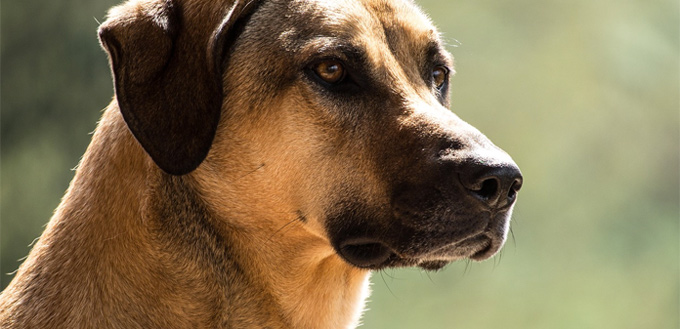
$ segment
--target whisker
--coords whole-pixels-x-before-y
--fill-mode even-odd
[[[430,282],[436,285],[436,283],[432,278],[429,271],[424,271]],[[422,274],[422,271],[421,272]]]
[[[263,163],[261,164],[253,170],[247,173],[240,177],[239,176],[239,180],[244,178],[256,172],[265,166],[265,164]]]
[[[471,266],[471,260],[469,259],[465,259],[465,266],[464,270],[463,275],[466,275],[467,274],[469,269]]]
[[[386,287],[390,293],[395,299],[399,300],[400,299],[396,296],[387,283],[383,275],[384,271],[382,270],[379,271],[382,280]]]
[[[513,243],[513,245],[515,249],[517,248],[515,235],[514,234],[513,228],[514,227],[510,226],[510,231]]]
[[[289,227],[293,223],[298,221],[298,219],[297,217],[292,220],[288,222],[282,226],[271,235],[267,240],[271,242],[274,237],[278,234],[282,232],[285,228]]]
[[[396,277],[392,275],[387,273],[386,270],[380,270],[386,275],[393,281],[398,278],[396,278]]]
[[[503,256],[503,250],[501,249],[494,258],[494,264],[493,269],[495,270],[497,266],[500,266]]]

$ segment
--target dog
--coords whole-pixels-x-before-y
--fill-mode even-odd
[[[449,77],[454,73],[452,56],[446,51],[435,27],[416,5],[406,0],[131,0],[110,10],[108,18],[99,28],[100,42],[109,55],[116,96],[106,109],[64,197],[36,245],[0,298],[0,328],[356,328],[369,292],[368,280],[371,270],[411,266],[433,271],[460,259],[485,260],[497,253],[506,240],[512,209],[524,179],[510,156],[490,142],[484,135],[449,111]]]

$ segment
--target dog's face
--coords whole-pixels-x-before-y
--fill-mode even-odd
[[[272,167],[273,179],[285,181],[309,229],[326,236],[339,255],[356,266],[371,268],[418,265],[427,268],[438,268],[450,261],[466,257],[484,259],[496,253],[506,238],[509,218],[515,195],[521,184],[521,176],[509,157],[478,132],[448,111],[449,77],[453,71],[452,57],[445,51],[437,32],[429,21],[412,3],[404,1],[267,1],[255,12],[234,46],[228,67],[240,66],[238,70],[228,70],[224,82],[229,94],[238,96],[225,98],[224,115],[234,121],[261,125],[260,132],[275,138],[250,137],[262,142],[256,148],[265,154],[260,163]],[[255,127],[249,126],[243,134],[251,134]],[[227,136],[235,130],[226,128],[224,132]]]
[[[490,142],[485,136],[449,111],[449,78],[453,71],[452,57],[445,50],[437,32],[428,19],[409,1],[357,0],[335,1],[307,0],[273,0],[260,2],[229,27],[234,31],[216,42],[222,83],[221,110],[214,141],[206,159],[192,175],[210,183],[223,204],[239,204],[243,213],[256,213],[257,209],[273,207],[281,214],[279,226],[288,225],[290,218],[297,220],[307,232],[323,239],[346,261],[357,267],[375,269],[394,266],[419,266],[426,269],[437,269],[452,261],[465,258],[480,260],[492,257],[502,246],[508,233],[509,221],[516,195],[522,184],[522,175],[509,156]]]

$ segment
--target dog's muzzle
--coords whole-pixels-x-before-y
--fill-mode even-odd
[[[498,157],[439,158],[421,180],[400,183],[394,190],[389,208],[391,213],[377,217],[369,212],[353,211],[343,215],[351,225],[340,226],[332,236],[336,237],[334,245],[339,255],[357,267],[373,269],[401,266],[419,266],[426,269],[438,269],[452,261],[466,258],[482,260],[492,257],[502,248],[507,236],[512,209],[523,183],[523,177],[517,165],[502,151],[498,149]]]

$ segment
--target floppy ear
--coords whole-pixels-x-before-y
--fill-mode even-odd
[[[214,26],[189,26],[174,0],[134,1],[129,4],[114,8],[109,14],[109,19],[99,27],[99,37],[110,58],[117,100],[124,119],[132,133],[144,149],[159,167],[169,174],[182,175],[193,171],[206,157],[214,138],[222,106],[222,63],[227,35],[237,20],[245,15],[254,7],[237,0],[228,10],[221,21],[212,24],[208,18],[200,24],[210,24]]]

